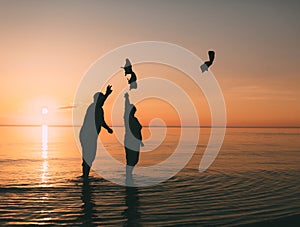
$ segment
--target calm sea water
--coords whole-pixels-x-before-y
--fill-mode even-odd
[[[104,179],[96,173],[92,172],[90,182],[83,183],[80,177],[81,173],[81,161],[80,154],[75,141],[72,127],[0,127],[0,225],[51,224],[55,225],[88,226],[231,226],[262,223],[271,225],[281,223],[275,221],[284,219],[284,225],[299,226],[300,204],[300,128],[231,128],[227,129],[225,140],[219,155],[211,167],[203,173],[198,173],[198,166],[208,140],[210,129],[201,129],[201,135],[195,154],[186,167],[176,175],[167,181],[155,186],[140,188],[128,188],[114,184]],[[151,165],[163,161],[172,153],[177,144],[180,133],[180,128],[168,128],[165,142],[153,152],[142,153],[139,165],[144,166]],[[121,162],[125,161],[122,144],[118,142],[114,136],[107,136],[105,132],[101,132],[101,139],[106,142],[105,146],[114,157]],[[151,135],[149,129],[143,129],[146,137]],[[152,134],[156,134],[157,129],[153,129]],[[145,143],[146,147],[152,145]]]

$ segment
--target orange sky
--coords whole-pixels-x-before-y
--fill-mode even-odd
[[[84,74],[93,62],[107,52],[122,45],[139,41],[154,40],[174,43],[190,50],[203,59],[207,59],[207,50],[212,49],[216,50],[216,60],[211,69],[220,84],[226,102],[228,125],[243,126],[300,126],[300,95],[299,84],[300,60],[299,44],[300,32],[298,27],[299,15],[297,11],[299,3],[292,1],[265,3],[258,1],[245,2],[235,1],[131,1],[127,4],[108,1],[91,1],[87,3],[80,1],[24,1],[16,3],[15,1],[0,1],[0,8],[0,74],[1,78],[0,89],[0,124],[39,124],[45,121],[50,124],[68,124],[72,122],[71,109],[59,109],[73,104],[76,90]],[[171,107],[158,101],[153,102],[146,101],[138,104],[138,115],[142,123],[148,124],[152,117],[161,117],[169,125],[178,125],[178,117]],[[177,70],[158,65],[148,68],[140,64],[136,69],[139,79],[153,75],[178,81],[185,77],[183,85],[187,91],[191,81]],[[210,125],[210,111],[201,91],[189,92],[199,114],[201,125]],[[43,119],[40,111],[43,106],[49,107],[48,119]],[[114,95],[108,103],[106,115],[109,122],[111,105]],[[156,111],[161,104],[167,111]]]

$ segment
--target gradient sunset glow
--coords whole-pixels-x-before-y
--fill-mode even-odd
[[[204,60],[207,59],[207,51],[211,49],[216,50],[216,60],[211,69],[219,83],[224,95],[227,111],[227,126],[300,126],[300,95],[299,84],[300,60],[299,44],[300,34],[299,25],[300,17],[298,11],[300,4],[296,1],[273,1],[271,6],[268,2],[253,1],[130,1],[124,5],[124,2],[100,1],[60,1],[0,1],[0,27],[2,31],[0,41],[0,73],[1,77],[0,94],[1,99],[0,124],[42,124],[45,119],[48,124],[72,125],[72,111],[75,93],[80,81],[91,64],[104,54],[122,45],[139,41],[154,40],[173,43],[188,49]],[[207,102],[199,89],[192,92],[193,82],[181,72],[173,68],[160,65],[141,64],[134,66],[139,78],[146,78],[154,75],[174,81],[182,85],[184,90],[190,90],[189,94],[196,107],[201,125],[210,125],[210,113]],[[141,121],[145,126],[154,118],[158,117],[163,119],[167,125],[178,125],[179,121],[176,113],[170,105],[159,100],[150,102],[146,100],[137,104]],[[114,96],[126,82],[120,69],[119,73],[113,76],[111,82],[114,92],[107,104],[106,113],[108,124]],[[41,114],[41,110],[46,107],[48,111],[46,115]],[[165,106],[159,112],[157,106]],[[125,82],[118,82],[120,77]],[[120,62],[121,67],[125,62]]]

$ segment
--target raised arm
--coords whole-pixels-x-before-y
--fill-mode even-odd
[[[123,115],[124,120],[125,132],[128,132],[129,130],[129,117],[131,106],[129,99],[129,97],[128,93],[125,93],[124,98],[125,98],[124,109],[124,117]]]
[[[104,95],[104,100],[102,105],[103,105],[108,96],[112,93],[112,85],[108,85],[106,89],[106,93]]]
[[[126,92],[124,96],[125,100],[125,105],[124,109],[125,107],[124,116],[125,118],[125,115],[128,115],[130,111],[131,106],[129,98],[129,94],[127,93]]]
[[[113,131],[106,123],[104,119],[104,112],[102,107],[106,99],[112,92],[112,86],[110,85],[108,85],[106,89],[106,93],[103,95],[102,100],[101,100],[98,102],[97,103],[95,111],[96,117],[96,125],[97,125],[99,121],[100,127],[97,127],[98,135],[100,131],[100,128],[101,127],[104,127],[109,133],[113,133]]]

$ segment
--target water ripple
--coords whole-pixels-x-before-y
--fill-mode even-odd
[[[299,215],[300,213],[299,171],[261,171],[226,173],[208,171],[203,174],[195,175],[189,174],[189,170],[179,174],[168,181],[152,187],[140,188],[127,188],[115,185],[103,179],[93,177],[88,184],[84,184],[80,178],[66,180],[50,187],[40,187],[24,184],[1,185],[0,192],[0,223],[7,225],[37,224],[74,225],[118,225],[129,226],[142,224],[147,226],[198,225],[234,225],[249,224],[249,220],[256,222],[283,217],[289,215]]]

